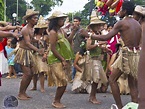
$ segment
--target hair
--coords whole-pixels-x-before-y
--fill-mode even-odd
[[[134,3],[131,1],[124,1],[122,5],[122,10],[126,10],[126,14],[128,15],[132,15],[134,11],[135,7]]]
[[[114,27],[114,24],[109,23],[107,26],[107,28],[111,27],[109,26]]]
[[[119,48],[123,46],[119,43],[118,42],[115,46],[116,48],[116,52],[118,52]]]
[[[11,48],[16,48],[18,40],[15,38],[13,38],[10,44]]]
[[[80,21],[81,21],[81,18],[77,16],[76,16],[72,19],[76,19]]]
[[[41,28],[35,28],[34,33],[34,34],[38,34],[39,33],[39,29]]]
[[[79,54],[83,56],[85,54],[86,50],[85,48],[81,48],[79,52]]]
[[[60,18],[53,18],[55,19],[51,19],[50,21],[48,30],[50,31],[53,30],[57,32],[58,31],[57,27],[58,23],[58,19]]]

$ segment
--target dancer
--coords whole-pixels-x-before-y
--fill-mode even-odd
[[[80,51],[76,53],[74,63],[74,67],[76,68],[76,72],[72,85],[72,91],[74,91],[76,93],[85,93],[87,92],[86,88],[87,90],[87,82],[89,81],[86,81],[85,69],[86,57],[86,40],[82,41],[82,44],[80,45],[81,47]]]
[[[144,32],[145,26],[145,8],[141,6],[137,5],[135,8],[134,13],[133,15],[136,20],[141,24],[142,30],[142,35],[141,46],[141,50],[139,63],[138,68],[138,83],[139,99],[139,105],[138,109],[143,109],[145,106],[145,97],[144,90],[145,92],[144,80],[145,82],[144,76],[145,78],[144,66],[143,66],[145,63],[144,59],[145,55],[145,41],[144,43],[145,39],[145,30]]]
[[[34,25],[36,25],[38,20],[38,16],[39,12],[37,11],[33,11],[32,9],[28,9],[26,12],[26,15],[22,18],[25,20],[27,20],[27,24],[23,27],[21,31],[22,37],[21,41],[19,41],[19,48],[16,54],[15,58],[15,62],[20,64],[22,69],[23,74],[22,79],[20,85],[18,97],[18,99],[23,100],[29,100],[31,97],[26,94],[27,87],[28,87],[30,83],[33,76],[35,63],[36,63],[35,60],[34,56],[32,52],[32,51],[37,52],[40,54],[43,54],[44,50],[43,49],[39,49],[33,45],[32,44],[33,40],[34,42]]]
[[[115,35],[119,32],[120,32],[122,39],[123,40],[125,45],[122,49],[121,52],[122,52],[120,56],[116,59],[115,63],[116,63],[112,72],[112,74],[109,78],[113,96],[117,105],[119,109],[122,109],[123,105],[121,101],[118,84],[117,83],[118,78],[122,75],[123,72],[127,74],[128,74],[128,81],[130,89],[130,93],[132,101],[137,103],[138,102],[138,98],[137,81],[137,73],[139,58],[139,51],[140,53],[139,46],[141,38],[141,27],[140,25],[132,16],[134,9],[134,3],[131,1],[124,1],[122,7],[122,8],[119,13],[120,18],[124,18],[122,20],[117,22],[112,29],[107,35],[98,35],[100,36],[95,35],[91,35],[92,39],[101,40],[103,40],[104,41],[109,39]],[[88,35],[88,34],[84,32],[84,34]]]
[[[100,101],[96,99],[96,95],[97,89],[100,89],[101,92],[105,92],[107,89],[107,85],[108,87],[107,83],[108,83],[106,74],[105,73],[101,62],[102,62],[104,56],[104,52],[103,51],[108,49],[102,46],[105,46],[101,44],[105,43],[103,42],[99,42],[96,40],[92,40],[91,37],[87,39],[87,50],[89,50],[90,54],[90,63],[89,61],[91,68],[91,75],[92,87],[89,99],[90,102],[94,104],[98,104],[102,103]],[[94,11],[92,11],[91,20],[89,26],[93,33],[89,33],[92,34],[100,34],[100,33],[103,28],[103,24],[104,26],[105,22],[100,20],[99,19],[96,15],[96,12]],[[102,87],[104,88],[101,88]]]
[[[77,27],[73,28],[72,33],[67,38],[66,32],[65,34],[62,28],[61,28],[64,24],[65,18],[68,16],[59,11],[55,11],[49,18],[50,22],[49,24],[50,40],[50,50],[48,56],[48,62],[50,65],[50,72],[48,76],[49,86],[57,86],[56,94],[53,102],[52,105],[53,106],[56,108],[64,108],[65,106],[60,101],[65,90],[67,85],[68,80],[68,76],[70,72],[71,65],[70,64],[70,60],[71,62],[73,55],[73,51],[72,53],[70,42],[71,44],[74,35],[76,31]]]
[[[33,89],[32,87],[31,91],[36,90],[37,90],[37,82],[38,76],[39,74],[40,85],[41,89],[39,90],[43,93],[45,92],[44,87],[45,78],[44,74],[46,74],[48,70],[47,64],[45,60],[45,62],[42,62],[42,57],[44,57],[36,52],[34,52],[35,57],[37,65],[36,63],[36,65],[37,69],[36,67],[35,72],[33,76]],[[48,26],[48,23],[47,25],[43,17],[40,15],[39,20],[38,19],[37,25],[34,26],[35,29],[34,34],[35,35],[34,38],[39,41],[32,43],[38,48],[45,48],[43,49],[47,50],[46,43],[45,39],[44,34],[45,31]]]

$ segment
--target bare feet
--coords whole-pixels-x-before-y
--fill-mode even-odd
[[[16,77],[18,76],[14,75],[10,78],[18,78]]]
[[[28,96],[25,92],[25,96],[28,98],[33,98],[29,96]]]
[[[30,91],[36,91],[38,89],[33,87],[34,88],[30,89]]]
[[[102,103],[95,98],[95,99],[90,98],[89,101],[90,102],[94,104],[100,104]]]
[[[10,76],[5,77],[8,79],[9,79],[12,77]]]
[[[28,96],[22,95],[19,94],[17,98],[20,100],[29,100],[31,98],[26,97]]]
[[[41,92],[44,93],[45,93],[45,90],[44,89],[40,89]]]
[[[61,103],[59,103],[53,102],[52,105],[53,107],[58,108],[66,108],[66,106]]]

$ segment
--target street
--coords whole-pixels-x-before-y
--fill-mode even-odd
[[[62,104],[63,102],[66,106],[66,109],[110,109],[112,103],[113,104],[114,104],[114,100],[112,94],[109,93],[109,91],[108,89],[108,93],[97,93],[96,95],[98,100],[99,100],[102,102],[101,105],[90,104],[92,103],[88,102],[89,94],[74,94],[71,90],[71,84],[69,84],[65,93],[62,98]],[[32,87],[32,81],[28,88],[27,93],[29,95],[34,98],[31,99],[26,101],[18,100],[18,106],[13,108],[7,108],[10,109],[54,109],[51,104],[53,100],[55,93],[56,88],[54,87],[48,87],[47,84],[47,79],[45,82],[45,93],[41,93],[40,90],[39,80],[38,82],[38,86],[37,91],[30,91],[30,90]],[[11,95],[17,97],[18,92],[19,88],[19,83],[20,85],[21,78],[14,79],[10,79],[2,78],[2,86],[0,86],[0,109],[5,109],[4,106],[4,100],[7,96]],[[127,102],[131,101],[130,100],[130,96],[128,95],[121,95],[124,106]]]

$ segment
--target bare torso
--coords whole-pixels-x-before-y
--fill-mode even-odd
[[[21,33],[23,38],[19,43],[21,48],[28,49],[30,49],[27,44],[25,38],[25,36],[28,40],[28,42],[29,40],[31,44],[32,42],[34,38],[33,39],[34,35],[34,29],[29,27],[28,26],[27,24],[24,28],[23,26],[23,30],[22,28]]]
[[[125,45],[129,47],[139,47],[141,38],[141,27],[139,23],[135,20],[132,18],[126,18],[128,17],[124,18],[120,23],[120,27],[119,32],[120,32]]]

